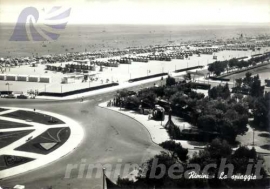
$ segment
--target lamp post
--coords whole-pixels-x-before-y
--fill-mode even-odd
[[[9,86],[13,84],[7,83],[6,84],[8,89],[8,93],[10,91],[9,88],[10,90]]]

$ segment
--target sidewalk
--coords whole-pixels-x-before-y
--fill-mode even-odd
[[[168,117],[169,116],[165,115],[165,120],[161,122],[162,121],[149,120],[147,115],[140,114],[131,110],[121,109],[121,111],[119,107],[107,107],[108,102],[104,102],[99,104],[99,107],[108,109],[120,113],[129,117],[137,121],[145,127],[148,131],[150,135],[153,142],[157,144],[159,144],[166,141],[171,140],[169,135],[164,127],[168,121]],[[182,140],[174,140],[175,142],[180,143],[183,147],[188,149],[191,150],[196,150],[200,149],[204,147],[203,145],[199,145],[199,143],[195,142],[188,141]],[[177,126],[181,129],[179,130],[192,128],[193,126],[177,117],[173,116],[172,115],[172,120],[176,126]]]

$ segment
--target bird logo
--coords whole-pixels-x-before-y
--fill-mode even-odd
[[[56,40],[59,38],[60,34],[66,27],[71,10],[71,8],[66,8],[59,6],[55,6],[47,11],[43,8],[40,12],[36,7],[28,7],[22,10],[19,16],[14,29],[12,36],[10,37],[10,41],[47,41]]]

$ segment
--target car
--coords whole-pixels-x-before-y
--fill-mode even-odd
[[[6,98],[14,98],[16,97],[12,94],[10,94],[5,97]]]
[[[9,95],[6,94],[3,94],[2,93],[1,98],[5,98]]]
[[[28,96],[22,94],[18,96],[17,95],[17,99],[28,99]]]

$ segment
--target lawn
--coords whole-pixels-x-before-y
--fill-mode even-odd
[[[49,125],[60,124],[64,124],[64,122],[54,117],[43,114],[37,112],[31,111],[17,110],[19,111],[17,111],[2,115],[2,116],[6,117],[19,119],[31,122],[36,122],[42,124]]]
[[[0,108],[0,112],[5,111],[6,111],[6,109]]]
[[[60,128],[51,128],[46,131],[37,137],[30,141],[15,149],[16,150],[30,152],[42,154],[48,154],[55,150],[65,143],[68,139],[70,135],[70,128],[68,127],[64,127]]]
[[[32,127],[32,125],[30,125],[14,122],[2,120],[0,120],[0,129],[16,128],[23,127]]]
[[[35,130],[23,130],[25,131],[20,131],[4,132],[0,132],[0,149],[14,142],[27,135],[33,131]]]
[[[0,171],[3,170],[13,167],[29,162],[33,160],[34,159],[22,157],[16,156],[5,155],[1,155],[0,158]]]

